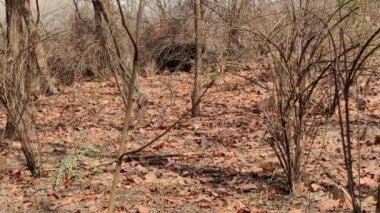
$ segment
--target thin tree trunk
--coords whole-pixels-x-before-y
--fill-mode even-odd
[[[48,94],[57,94],[58,92],[57,88],[54,86],[53,81],[49,73],[47,64],[46,55],[46,54],[42,46],[40,41],[40,37],[37,30],[37,25],[33,22],[30,9],[30,0],[26,0],[24,5],[23,6],[23,16],[27,30],[28,30],[29,38],[30,38],[29,43],[32,48],[32,57],[36,64],[37,70],[38,68],[38,73],[41,74],[45,81],[47,86],[48,92]]]
[[[102,45],[105,44],[106,40],[104,34],[102,24],[102,7],[99,1],[100,0],[92,0],[93,7],[94,13],[95,31],[96,29],[95,35],[96,39],[101,42]]]
[[[114,66],[111,61],[111,59],[109,51],[107,48],[107,39],[105,30],[103,24],[102,10],[102,6],[100,2],[100,0],[92,0],[93,8],[94,12],[95,32],[95,37],[97,41],[100,45],[100,50],[98,54],[100,55],[100,54],[104,55],[105,61],[105,63],[101,62],[97,64],[98,69],[101,70],[108,68],[110,68],[113,74],[116,68]]]
[[[138,74],[140,66],[139,61],[138,48],[137,43],[135,39],[138,37],[139,30],[138,26],[141,24],[139,23],[136,24],[136,38],[133,37],[126,24],[121,7],[120,0],[117,0],[120,15],[122,20],[122,24],[128,35],[133,45],[134,49],[133,65],[132,69],[131,78],[128,87],[128,94],[125,109],[124,125],[123,126],[122,137],[120,143],[119,152],[120,156],[125,152],[129,129],[133,121],[132,114],[133,100],[135,88],[135,84]],[[117,193],[117,186],[119,182],[120,178],[120,174],[122,163],[122,159],[119,159],[116,165],[114,176],[110,193],[110,198],[107,211],[108,213],[112,213],[115,205]],[[138,13],[141,19],[142,9],[143,11],[144,0],[140,0]],[[138,17],[137,22],[141,21]],[[122,92],[122,90],[119,91]]]
[[[194,89],[192,97],[192,104],[193,108],[192,112],[192,116],[195,117],[200,115],[200,104],[198,101],[200,94],[200,76],[202,72],[202,50],[203,46],[202,39],[202,31],[203,23],[201,7],[201,0],[195,0],[195,22],[196,38],[195,36],[196,42],[196,63],[194,81]]]
[[[126,98],[124,94],[128,94],[128,86],[132,77],[130,72],[127,69],[125,65],[126,64],[122,62],[122,58],[123,52],[122,54],[122,49],[119,44],[118,40],[121,37],[117,35],[117,31],[116,28],[113,23],[117,22],[112,18],[114,18],[111,14],[111,12],[115,10],[114,9],[113,5],[108,2],[108,4],[105,4],[105,3],[98,0],[94,0],[94,1],[100,2],[101,10],[103,17],[107,24],[110,32],[116,53],[118,66],[121,72],[121,76],[126,83],[122,85],[119,85],[126,91],[121,95],[123,95],[123,99],[127,99]],[[136,80],[134,90],[135,90],[138,96],[137,101],[138,99],[138,106],[140,107],[146,98],[142,90],[139,82],[137,78]],[[137,22],[141,22],[142,14],[142,12],[138,12]],[[136,24],[136,33],[140,25],[140,23]],[[111,69],[114,69],[116,72],[116,68],[112,68],[113,65],[111,63]],[[137,34],[133,35],[133,39],[135,40],[136,35]],[[133,72],[133,69],[130,71]],[[108,9],[110,6],[110,10]],[[140,10],[140,5],[139,8]]]
[[[13,140],[17,138],[17,134],[16,129],[12,122],[11,122],[9,118],[8,117],[6,124],[4,132],[2,138],[7,139]]]
[[[135,38],[136,46],[139,47],[140,43],[140,36],[141,26],[145,4],[145,0],[140,0],[140,1],[137,13],[136,21],[135,34]],[[137,104],[140,109],[143,105],[144,101],[146,101],[146,96],[143,91],[141,87],[140,81],[138,78],[140,73],[140,69],[137,74],[138,74],[135,84],[135,86],[137,94]],[[138,59],[139,61],[140,64],[140,59]]]

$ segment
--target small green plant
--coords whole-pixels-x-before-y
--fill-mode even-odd
[[[206,79],[209,80],[206,82],[210,82],[214,79],[218,77],[219,77],[221,68],[219,64],[215,64],[207,71],[209,72],[205,72]]]
[[[58,168],[54,177],[54,182],[53,186],[54,188],[55,189],[61,186],[63,182],[66,182],[70,180],[80,180],[81,178],[80,179],[81,170],[79,161],[78,156],[74,155],[67,155],[61,164],[59,164]]]
[[[58,166],[55,175],[54,174],[53,187],[54,189],[58,188],[63,184],[68,182],[69,181],[79,181],[83,178],[81,178],[82,170],[80,161],[87,157],[99,152],[98,148],[95,146],[91,144],[85,144],[85,145],[79,148],[75,153],[67,155],[63,160]],[[74,139],[79,139],[74,141],[78,142],[84,139],[83,138],[87,134],[83,133],[85,134],[80,133],[78,137],[78,135],[74,135]]]
[[[95,145],[91,144],[87,144],[83,146],[79,151],[79,156],[85,157],[89,157],[95,154],[100,152],[100,151]]]

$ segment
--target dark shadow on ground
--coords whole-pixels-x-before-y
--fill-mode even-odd
[[[261,191],[270,188],[274,188],[282,194],[288,194],[291,192],[287,186],[285,176],[277,173],[258,174],[251,172],[241,172],[229,169],[222,168],[216,167],[204,167],[196,165],[189,163],[176,163],[168,165],[162,159],[162,162],[156,160],[155,163],[139,163],[143,166],[150,167],[155,167],[159,169],[171,171],[177,173],[181,176],[186,178],[199,179],[208,179],[207,183],[202,183],[208,185],[214,188],[224,187],[228,190],[232,190],[238,193],[243,193],[247,191],[247,189],[237,187],[242,184],[255,184],[258,188],[253,190]]]

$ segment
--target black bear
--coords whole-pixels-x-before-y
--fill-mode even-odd
[[[196,44],[194,43],[180,43],[176,44],[173,44],[166,47],[162,49],[162,50],[156,59],[156,64],[160,72],[167,70],[170,72],[179,71],[190,72],[192,67],[193,61],[195,60],[196,56]]]

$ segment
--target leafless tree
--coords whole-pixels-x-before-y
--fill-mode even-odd
[[[379,47],[375,40],[380,32],[377,28],[368,35],[355,37],[350,35],[348,27],[358,8],[353,1],[345,1],[333,3],[329,9],[324,9],[325,5],[320,2],[313,2],[309,1],[297,3],[290,1],[284,1],[279,8],[283,15],[282,19],[276,20],[273,27],[264,33],[256,28],[250,28],[252,34],[260,38],[266,47],[270,56],[271,74],[270,98],[273,106],[266,115],[269,135],[268,140],[281,164],[287,176],[289,186],[292,191],[296,191],[297,182],[302,181],[302,166],[307,164],[307,158],[308,154],[304,152],[306,146],[312,146],[312,142],[320,125],[325,121],[315,116],[309,109],[313,109],[313,105],[322,106],[327,105],[318,101],[332,100],[331,106],[321,110],[321,113],[326,113],[327,117],[332,115],[331,111],[338,107],[345,168],[347,172],[348,192],[347,194],[355,212],[361,212],[359,202],[356,198],[355,189],[355,182],[353,178],[352,153],[352,141],[350,133],[350,117],[349,112],[350,88],[357,76],[361,67],[366,61]],[[344,107],[339,104],[343,97]],[[319,98],[328,96],[331,98],[323,99]],[[331,90],[336,91],[331,94]]]
[[[130,126],[133,121],[132,110],[134,102],[133,98],[135,93],[135,83],[138,76],[139,71],[140,67],[139,58],[138,43],[139,28],[142,16],[144,5],[144,0],[140,0],[139,5],[136,22],[136,33],[134,38],[126,23],[123,10],[121,6],[120,0],[117,0],[118,7],[122,25],[132,43],[134,51],[133,57],[133,61],[131,77],[128,83],[128,92],[126,100],[124,101],[125,105],[125,109],[124,122],[121,140],[119,150],[120,157],[125,152],[126,148],[126,144],[128,140],[128,134]],[[119,182],[122,163],[122,157],[117,162],[115,170],[114,177],[112,184],[111,193],[109,202],[107,212],[113,212],[115,204],[117,193],[117,186]],[[121,93],[126,90],[118,89]],[[128,82],[124,81],[124,85]]]
[[[195,25],[196,37],[195,35],[196,43],[196,60],[194,80],[194,88],[192,98],[193,109],[192,114],[193,117],[201,115],[200,114],[200,104],[195,105],[198,101],[200,94],[201,79],[200,79],[202,71],[202,49],[204,45],[203,46],[202,32],[203,24],[202,11],[201,7],[202,1],[200,0],[196,0],[194,8],[195,8]]]
[[[26,158],[29,170],[35,175],[40,174],[40,167],[36,151],[32,148],[38,141],[31,116],[33,103],[31,100],[32,83],[34,79],[33,70],[38,62],[35,61],[36,57],[32,41],[36,42],[36,36],[32,30],[36,30],[30,26],[30,12],[27,0],[18,0],[14,1],[6,0],[7,39],[5,57],[2,69],[1,88],[1,100],[6,109],[7,117],[7,124],[5,130],[5,135],[9,137],[18,137],[21,142],[23,152]],[[24,23],[29,28],[25,30]],[[39,61],[41,66],[44,65]],[[30,48],[32,50],[30,55]]]

